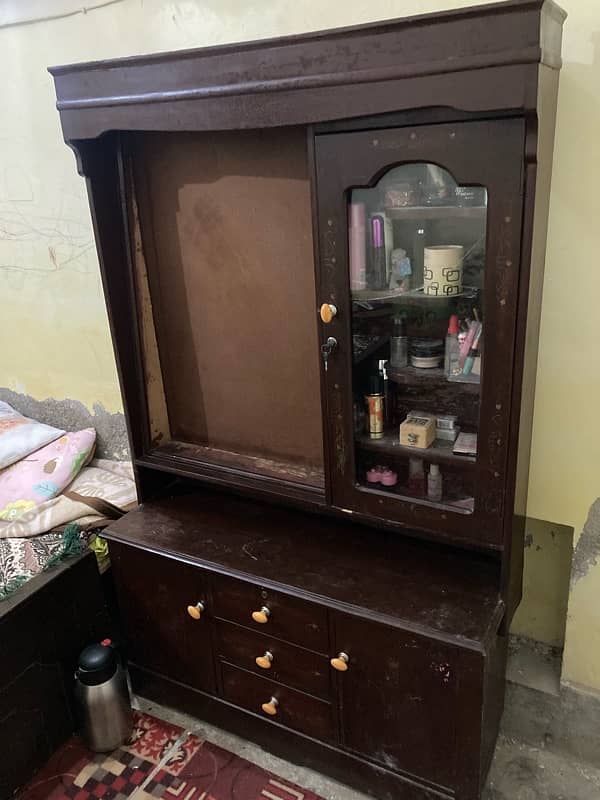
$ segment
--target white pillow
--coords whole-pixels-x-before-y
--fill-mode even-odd
[[[0,401],[0,469],[16,462],[33,452],[62,436],[66,432],[50,426],[25,417],[15,410],[7,403]]]

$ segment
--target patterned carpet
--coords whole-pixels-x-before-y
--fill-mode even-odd
[[[109,754],[95,754],[86,749],[79,738],[74,737],[53,756],[41,771],[19,795],[19,800],[146,800],[291,800],[323,800],[316,795],[280,779],[232,753],[202,740],[178,727],[146,714],[136,712],[134,729],[130,742]]]

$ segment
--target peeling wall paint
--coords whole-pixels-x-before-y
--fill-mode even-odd
[[[571,586],[574,587],[577,582],[586,576],[593,567],[596,567],[600,559],[600,498],[598,498],[592,506],[582,532],[578,540],[573,556],[571,578]],[[600,464],[598,468],[600,475]]]
[[[99,458],[106,458],[114,460],[129,460],[130,455],[125,418],[122,412],[111,413],[106,411],[101,404],[95,404],[92,412],[78,400],[57,400],[50,398],[39,400],[0,387],[0,400],[5,401],[22,414],[42,422],[72,431],[79,430],[89,427],[95,428],[97,434],[95,455]]]
[[[2,107],[10,111],[0,116],[0,384],[22,398],[56,398],[39,407],[40,413],[63,412],[63,406],[44,405],[65,402],[65,415],[76,400],[98,420],[120,414],[122,408],[83,179],[77,175],[72,155],[62,140],[48,65],[256,39],[471,5],[472,0],[349,0],[334,2],[266,0],[243,4],[236,0],[127,0],[58,19],[18,26],[18,15],[29,18],[49,11],[43,0],[22,0],[8,3],[10,27],[0,28],[0,70],[11,79],[2,82]],[[597,409],[600,392],[600,316],[596,311],[600,288],[600,270],[595,268],[600,247],[600,161],[596,155],[600,120],[600,17],[597,0],[558,0],[569,13],[564,40],[535,412],[528,514],[534,520],[550,520],[571,530],[584,531],[590,507],[598,496],[598,465],[600,461],[600,420]],[[526,595],[515,621],[530,638],[555,637],[564,621],[563,582],[571,557],[566,533],[555,547],[548,531],[528,529],[531,543],[526,552]],[[600,688],[600,563],[589,557],[588,535],[576,559],[576,577],[570,598],[564,673],[568,680]],[[75,10],[74,0],[54,0],[52,15]],[[98,4],[83,0],[82,7]]]
[[[580,686],[600,689],[600,497],[590,507],[587,519],[578,538],[574,553],[567,623],[567,631],[563,664],[563,681]],[[597,463],[596,470],[600,474],[600,467]]]

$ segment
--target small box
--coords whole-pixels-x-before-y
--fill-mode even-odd
[[[435,438],[435,418],[430,416],[425,416],[421,417],[415,416],[409,416],[400,426],[400,444],[420,449],[426,449],[431,445]]]
[[[458,437],[453,448],[453,453],[456,454],[474,456],[477,454],[477,433],[470,433],[462,432]]]
[[[458,418],[454,415],[442,414],[436,416],[436,426],[438,430],[442,430],[451,431],[456,429],[456,425]]]
[[[436,415],[419,409],[412,409],[407,412],[406,421],[416,417],[417,418],[430,418],[436,421]]]
[[[441,428],[436,428],[436,439],[453,442],[454,443],[460,432],[461,428],[458,426],[454,428],[449,430]]]

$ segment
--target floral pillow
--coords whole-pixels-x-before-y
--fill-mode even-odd
[[[63,435],[65,431],[50,426],[25,417],[14,409],[6,402],[0,401],[0,469],[10,465]]]
[[[76,432],[65,434],[55,441],[47,445],[0,472],[0,520],[12,521],[29,509],[45,501],[55,497],[72,481],[93,456],[96,434],[93,427]]]

